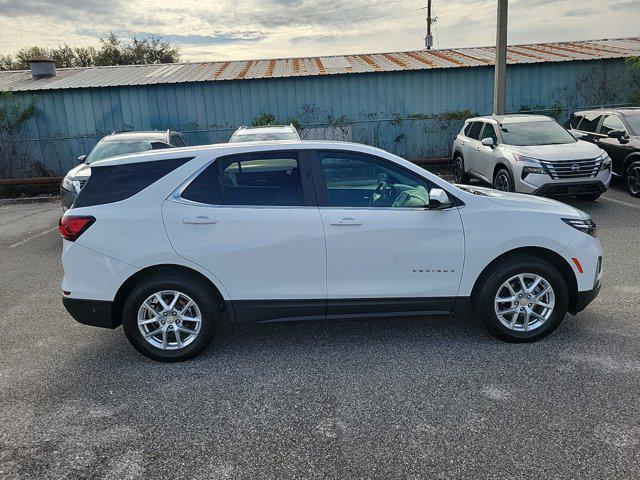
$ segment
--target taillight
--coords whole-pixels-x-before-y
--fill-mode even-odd
[[[96,220],[93,216],[67,216],[65,215],[60,218],[58,229],[61,234],[65,239],[73,242],[83,234]]]

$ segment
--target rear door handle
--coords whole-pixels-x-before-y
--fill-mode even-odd
[[[212,219],[208,217],[204,216],[197,216],[199,217],[185,218],[183,219],[183,223],[188,224],[213,224],[217,223],[217,219]]]
[[[341,226],[357,226],[362,225],[363,222],[352,218],[342,218],[344,219],[330,221],[330,225]]]

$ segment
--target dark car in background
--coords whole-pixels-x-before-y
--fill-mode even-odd
[[[613,173],[622,177],[626,187],[630,194],[635,197],[640,197],[640,107],[629,107],[625,108],[587,110],[574,112],[565,125],[572,133],[582,139],[594,143],[607,152],[612,161]]]
[[[167,130],[161,131],[118,132],[105,136],[96,144],[88,155],[82,155],[78,157],[79,164],[68,172],[61,183],[60,190],[61,201],[63,210],[70,208],[80,191],[86,183],[91,173],[91,163],[111,157],[144,151],[186,146],[187,145],[181,132]]]

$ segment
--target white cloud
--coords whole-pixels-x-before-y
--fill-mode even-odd
[[[425,28],[425,0],[355,0],[351,3],[334,0],[321,1],[303,0],[218,0],[214,2],[187,0],[160,3],[156,0],[0,0],[0,53],[13,53],[19,48],[33,44],[52,47],[65,43],[75,46],[96,45],[98,37],[112,30],[130,35],[161,34],[178,43],[186,60],[219,60],[337,54],[418,49],[423,47]],[[640,22],[640,1],[619,0],[613,4],[600,0],[582,0],[577,9],[575,0],[512,0],[509,9],[509,43],[522,43],[638,36],[637,26]],[[495,40],[495,0],[434,0],[434,12],[439,17],[434,29],[436,46],[440,48],[491,45]]]

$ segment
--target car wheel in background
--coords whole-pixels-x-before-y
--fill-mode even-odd
[[[636,161],[629,166],[625,175],[625,184],[628,191],[632,196],[636,197],[640,197],[640,161]]]
[[[123,310],[123,327],[128,340],[140,353],[154,360],[170,362],[185,360],[198,354],[211,342],[219,315],[219,311],[214,297],[197,279],[184,275],[178,275],[167,273],[160,273],[146,278],[134,287],[125,302]]]
[[[453,169],[454,183],[465,184],[469,182],[469,177],[465,171],[464,162],[463,158],[460,156],[456,156],[453,165]]]
[[[545,337],[558,327],[566,315],[569,295],[565,280],[556,268],[548,262],[538,257],[527,255],[510,256],[496,265],[485,280],[481,288],[475,309],[493,334],[502,339],[512,342],[532,342]]]
[[[501,168],[495,175],[493,185],[494,189],[501,191],[508,192],[514,192],[514,183],[513,178],[509,170],[505,168]]]

